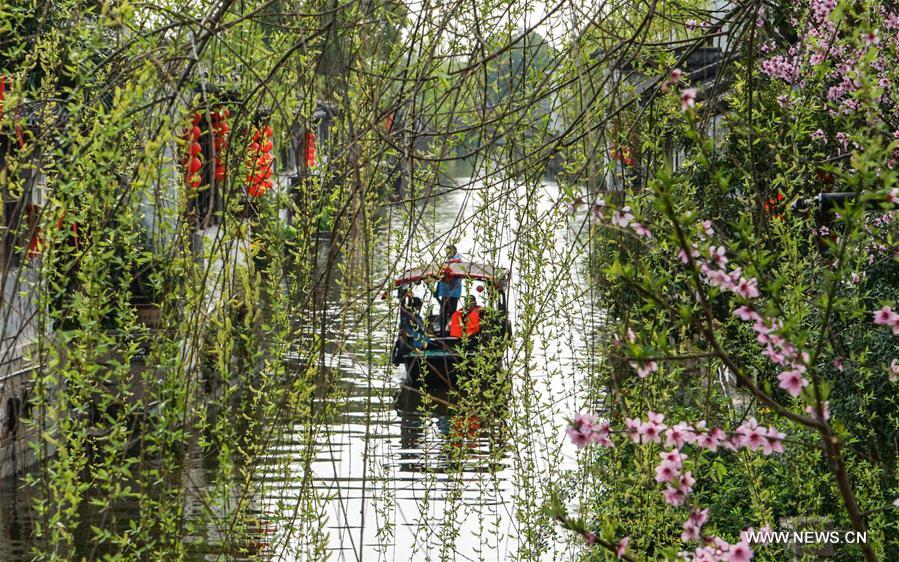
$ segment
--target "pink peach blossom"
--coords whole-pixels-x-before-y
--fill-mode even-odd
[[[570,438],[572,443],[578,448],[585,448],[590,442],[590,436],[572,428],[570,426],[566,431]]]
[[[683,91],[681,97],[681,111],[686,111],[691,108],[695,106],[697,94],[696,89],[690,88]]]
[[[665,433],[666,441],[666,446],[670,447],[673,446],[679,449],[687,442],[689,426],[682,422],[669,428]]]
[[[688,457],[683,453],[676,449],[673,449],[669,451],[662,452],[658,455],[663,459],[661,460],[669,462],[676,466],[679,469],[682,465],[684,460]]]
[[[627,228],[634,219],[635,217],[631,214],[629,206],[626,206],[616,211],[611,220],[612,224],[618,226],[622,228]]]
[[[656,481],[660,483],[665,482],[670,482],[679,476],[679,471],[680,467],[668,461],[664,461],[656,467]]]
[[[739,282],[735,285],[734,291],[741,296],[747,299],[757,298],[760,294],[757,287],[757,280],[754,278],[741,278]]]
[[[778,376],[780,382],[778,386],[788,392],[792,396],[798,396],[808,384],[808,382],[796,369],[784,371]]]
[[[731,546],[728,552],[728,562],[749,562],[753,557],[753,553],[749,546],[744,542],[741,542]]]
[[[897,315],[890,306],[884,306],[879,310],[874,312],[874,323],[877,325],[890,325],[894,322]]]
[[[634,443],[639,443],[640,439],[640,430],[641,422],[639,419],[629,418],[625,418],[625,422],[626,430],[629,434],[631,439]]]
[[[648,238],[652,238],[652,233],[647,227],[642,224],[638,222],[631,223],[632,228],[638,236]]]
[[[665,500],[668,504],[676,507],[682,505],[685,499],[685,493],[680,488],[676,488],[668,487],[663,491],[663,495]]]
[[[620,559],[626,554],[630,540],[630,536],[626,536],[620,540],[616,548],[616,556]]]
[[[638,375],[641,379],[658,370],[658,365],[656,361],[650,361],[646,362],[630,362],[631,367],[635,369]]]
[[[830,418],[829,401],[824,401],[823,406],[822,419],[827,422]],[[818,413],[815,407],[810,405],[805,408],[805,412],[814,417],[818,417]]]

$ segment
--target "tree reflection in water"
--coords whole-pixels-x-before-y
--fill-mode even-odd
[[[395,408],[400,418],[400,444],[399,463],[401,472],[477,472],[486,473],[504,469],[503,459],[507,456],[504,439],[502,410],[481,397],[473,397],[458,389],[451,390],[444,386],[423,388],[403,384],[395,397]]]

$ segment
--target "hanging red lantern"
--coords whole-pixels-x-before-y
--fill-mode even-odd
[[[781,204],[784,199],[784,195],[779,191],[775,196],[770,198],[763,203],[763,209],[765,213],[773,218],[781,218],[783,213],[781,208]]]
[[[310,168],[315,167],[315,134],[310,131],[305,132],[304,147],[306,167]]]
[[[191,122],[192,126],[188,131],[186,135],[188,144],[188,153],[184,161],[185,171],[185,183],[189,186],[195,189],[201,185],[202,181],[199,173],[202,168],[202,146],[200,143],[201,130],[199,126],[202,120],[201,113],[195,113],[192,117]]]
[[[613,144],[610,148],[609,153],[611,158],[619,161],[626,166],[630,166],[634,164],[634,160],[632,156],[632,149],[628,146],[619,147]]]
[[[213,177],[216,182],[222,182],[225,180],[226,172],[223,155],[227,149],[227,136],[230,131],[230,128],[227,123],[227,119],[230,115],[230,111],[226,108],[220,108],[211,114],[212,120],[212,130],[214,154],[213,171]]]
[[[32,234],[29,244],[28,251],[28,257],[32,259],[39,257],[43,249],[43,242],[40,233],[40,227],[35,227]]]
[[[261,197],[274,185],[271,179],[273,171],[272,169],[273,157],[271,153],[273,149],[272,130],[268,124],[254,132],[248,147],[247,161],[248,167],[247,180],[248,184],[247,193],[252,197]]]

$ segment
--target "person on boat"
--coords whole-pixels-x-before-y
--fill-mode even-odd
[[[462,255],[458,253],[457,247],[453,244],[449,244],[446,249],[447,253],[446,264],[457,263],[462,263],[463,259]]]
[[[458,338],[476,336],[480,331],[480,308],[477,303],[476,297],[469,295],[466,299],[464,309],[455,311],[452,315],[450,323],[450,337]]]
[[[416,297],[412,299],[410,308],[404,308],[401,320],[400,331],[404,334],[408,348],[413,349],[420,350],[427,347],[427,339],[424,322],[421,313],[423,303],[420,298]]]
[[[425,331],[425,322],[421,316],[421,307],[422,303],[420,298],[416,297],[412,299],[412,309],[405,329],[406,337],[410,347],[417,349],[425,349],[428,345],[428,337]]]
[[[453,313],[456,312],[462,289],[462,279],[447,272],[444,276],[437,284],[435,295],[438,299],[440,303],[440,322],[442,331],[446,333],[446,328]],[[462,262],[462,257],[458,252],[455,245],[450,244],[447,249],[446,265]]]
[[[422,300],[412,296],[411,291],[410,290],[400,303],[400,322],[399,327],[400,333],[406,333],[414,320],[415,314],[415,300]]]

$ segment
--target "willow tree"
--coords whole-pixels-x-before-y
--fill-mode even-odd
[[[27,297],[31,318],[3,334],[22,340],[31,373],[22,410],[40,468],[28,477],[37,513],[34,547],[39,558],[165,559],[278,553],[316,559],[327,557],[322,495],[313,487],[312,465],[343,392],[328,350],[350,351],[365,370],[364,494],[375,475],[370,445],[379,380],[391,376],[379,329],[396,312],[376,299],[398,268],[435,262],[442,245],[472,232],[475,258],[511,261],[516,271],[516,327],[499,377],[486,362],[473,360],[473,371],[496,380],[490,405],[504,435],[490,455],[494,466],[512,451],[519,558],[541,559],[562,539],[557,520],[588,539],[588,557],[727,559],[778,559],[778,548],[751,544],[746,528],[788,527],[803,517],[820,526],[869,533],[867,545],[837,545],[841,557],[896,558],[895,332],[896,324],[894,76],[897,17],[886,4],[863,3],[539,2],[511,0],[428,2],[245,1],[113,3],[72,0],[2,6],[2,187],[6,237],[4,285]],[[554,381],[601,417],[574,417],[567,435],[586,450],[575,473],[554,466],[563,444],[545,437],[554,417],[543,402]],[[447,231],[429,232],[428,200],[447,191],[469,193],[476,212]],[[303,445],[267,471],[300,480],[283,493],[261,480],[256,461],[276,446],[287,423],[298,425]],[[456,509],[436,532],[421,524],[416,547],[449,559],[459,539]],[[569,368],[546,343],[563,337],[586,341]],[[459,502],[467,478],[461,468],[448,474],[448,502]],[[274,521],[284,530],[273,546],[254,539],[254,529]],[[484,407],[478,392],[454,404],[464,421]],[[581,501],[580,517],[544,502],[552,494]],[[446,179],[460,160],[472,167],[467,184]],[[276,515],[260,517],[255,499],[276,496]],[[561,196],[547,209],[548,174],[554,174]],[[103,526],[81,520],[87,505],[99,510]],[[583,265],[591,267],[591,284],[575,286]],[[823,190],[851,194],[807,203]],[[334,326],[355,326],[360,337],[334,331]],[[386,544],[395,530],[388,524],[377,535]],[[205,547],[185,541],[206,534]]]

